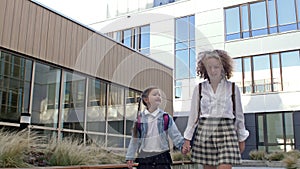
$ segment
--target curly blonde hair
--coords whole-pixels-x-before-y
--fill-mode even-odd
[[[199,76],[202,78],[210,80],[206,69],[204,64],[204,60],[205,60],[208,58],[214,58],[219,59],[221,63],[223,66],[224,73],[226,78],[228,79],[232,77],[233,73],[233,59],[229,56],[227,52],[223,50],[211,50],[213,51],[207,50],[208,51],[199,52],[198,56],[197,67],[196,71],[198,76]]]

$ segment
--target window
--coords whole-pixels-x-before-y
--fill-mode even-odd
[[[126,30],[124,30],[123,33],[123,44],[128,47],[132,47],[132,30],[130,29]]]
[[[44,126],[57,128],[58,120],[58,114],[59,102],[60,102],[59,98],[60,86],[61,70],[57,68],[37,62],[36,61],[35,68],[35,75],[33,93],[32,120],[32,124]]]
[[[20,120],[21,113],[28,113],[29,111],[30,84],[32,71],[32,61],[28,60],[16,55],[9,53],[1,51],[0,54],[1,55],[0,62],[0,103],[1,103],[0,108],[0,121],[7,122],[19,123],[19,118]]]
[[[108,122],[108,134],[113,134],[118,135],[120,136],[108,136],[108,140],[109,140],[108,144],[115,147],[124,147],[124,137],[123,135],[125,130],[124,125],[124,117],[125,113],[124,104],[124,95],[125,97],[124,88],[112,85],[109,85],[108,104],[107,120]]]
[[[237,39],[241,38],[240,33],[240,22],[239,7],[233,7],[235,8],[230,8],[225,10],[225,18],[226,36],[226,40],[230,40]],[[243,29],[244,28],[247,26],[243,25]],[[242,8],[245,9],[245,6]],[[244,13],[242,14],[244,14],[243,16],[246,14]],[[246,16],[247,18],[249,17],[247,16]],[[245,12],[244,10],[243,12]]]
[[[150,53],[150,27],[151,26],[148,25],[140,27],[140,31],[139,38],[137,38],[138,44],[139,44],[136,49],[137,49],[142,53],[145,55],[149,55]]]
[[[87,116],[87,130],[89,131],[93,131],[105,133],[106,131],[106,120],[105,122],[106,116],[106,94],[107,88],[106,83],[96,79],[89,78],[88,81],[88,95]]]
[[[225,9],[225,17],[226,41],[263,35],[289,31],[296,30],[300,28],[299,26],[297,28],[297,23],[299,24],[300,20],[299,13],[299,0],[266,0],[262,1],[254,2],[243,4]]]
[[[267,3],[268,16],[269,18],[268,17],[269,21],[269,33],[271,34],[276,33],[278,32],[277,25],[278,25],[277,20],[276,5],[275,3],[277,2],[274,0],[268,0]]]
[[[269,55],[263,55],[259,56],[253,57],[253,67],[254,89],[254,93],[268,92],[272,91],[271,88],[271,79],[270,68],[270,64]]]
[[[295,80],[295,72],[299,72],[300,70],[300,64],[299,51],[291,51],[289,52],[285,52],[281,53],[282,70],[282,74],[283,90],[286,91],[295,91],[300,89],[300,82],[297,80]]]
[[[75,73],[65,71],[64,74],[64,81],[62,102],[63,104],[62,114],[62,118],[63,128],[70,129],[79,130],[83,131],[84,125],[84,118],[85,92],[85,77]]]
[[[195,23],[195,19],[194,15],[185,17],[175,19],[175,73],[175,83],[177,84],[181,84],[181,82],[177,83],[178,80],[188,79],[197,77],[196,76],[196,63],[195,42],[195,29],[194,25]],[[181,91],[180,86],[177,86],[176,89],[176,97],[177,97],[181,96],[180,91]]]
[[[295,0],[277,0],[278,12],[279,32],[283,32],[291,30],[296,30],[297,28],[296,21],[295,4]]]
[[[294,80],[295,76],[295,72],[300,72],[300,59],[299,50],[296,51],[291,51],[254,56],[238,58],[234,58],[236,69],[233,78],[237,83],[239,87],[243,87],[243,93],[259,93],[279,91],[300,91],[300,82]]]
[[[260,2],[258,2],[256,3],[250,4],[250,14],[251,26],[252,32],[251,30],[252,36],[255,36],[264,35],[268,33],[267,26],[267,22],[266,9],[265,11],[266,5],[264,1]],[[242,19],[244,19],[243,17]]]
[[[258,138],[258,148],[259,150],[263,150],[269,153],[276,152],[280,151],[285,152],[295,149],[294,129],[293,128],[293,113],[291,112],[281,112],[279,113],[270,113],[256,114],[257,118],[258,126],[257,124]]]
[[[115,32],[111,32],[107,33],[107,36],[109,36],[118,42],[120,42],[124,44],[126,46],[136,50],[140,52],[145,55],[149,55],[150,53],[150,25],[144,25],[146,26],[137,27],[119,31]]]

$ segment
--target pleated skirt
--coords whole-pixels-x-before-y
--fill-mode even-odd
[[[202,118],[198,124],[198,129],[195,134],[194,143],[191,154],[191,160],[196,163],[199,163],[204,165],[208,165],[217,166],[221,164],[227,164],[236,165],[241,163],[241,155],[239,150],[239,146],[236,132],[234,128],[234,120],[226,118]]]

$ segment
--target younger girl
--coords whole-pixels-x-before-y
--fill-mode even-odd
[[[173,143],[180,151],[184,142],[184,139],[178,129],[171,116],[159,108],[162,101],[160,91],[157,87],[149,87],[142,93],[138,108],[138,115],[137,120],[133,128],[133,133],[129,145],[126,156],[127,166],[131,169],[137,153],[138,155],[136,160],[139,164],[137,168],[140,169],[146,169],[150,168],[161,169],[170,169],[172,161],[170,154],[170,149],[168,139],[168,135],[172,139]],[[146,108],[144,111],[140,112],[140,103],[142,101]],[[164,126],[167,125],[167,128]]]

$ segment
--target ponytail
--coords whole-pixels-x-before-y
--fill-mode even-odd
[[[136,120],[132,130],[133,130],[133,135],[136,139],[137,138],[138,132],[138,125],[141,125],[139,124],[141,119],[140,118],[141,104],[142,99],[140,96],[138,99],[138,106]]]

